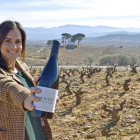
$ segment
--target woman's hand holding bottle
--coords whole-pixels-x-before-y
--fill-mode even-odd
[[[26,109],[31,111],[35,109],[35,106],[33,105],[33,101],[38,102],[40,101],[40,98],[35,96],[34,92],[35,93],[40,94],[41,92],[42,91],[38,88],[35,87],[37,86],[40,79],[40,77],[36,77],[33,81],[33,85],[35,86],[30,88],[31,94],[30,94],[25,98],[24,103],[24,108],[26,108]],[[56,102],[59,102],[60,100],[58,96]]]
[[[35,87],[31,87],[30,89],[31,93],[32,94],[30,94],[25,98],[24,103],[24,108],[26,108],[26,109],[31,111],[35,109],[35,106],[33,105],[33,101],[38,102],[40,101],[40,98],[36,97],[34,93],[40,94],[41,92],[41,90]]]

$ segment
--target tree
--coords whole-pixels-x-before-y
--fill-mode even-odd
[[[123,46],[119,46],[119,48],[123,48]]]
[[[52,46],[53,42],[53,40],[48,40],[47,43],[48,46]]]
[[[62,37],[62,42],[63,46],[64,44],[65,40],[64,42],[65,38],[66,37]]]
[[[74,42],[75,45],[75,41],[79,40],[78,39],[76,35],[73,35],[71,39],[71,42]]]
[[[62,36],[62,41],[64,41],[65,42],[65,46],[66,44],[66,40],[72,37],[72,35],[67,33],[63,33],[61,34]]]
[[[92,65],[93,61],[94,60],[90,57],[88,57],[88,61],[90,66]]]
[[[78,46],[80,42],[80,41],[83,40],[84,36],[85,38],[85,34],[79,33],[78,33],[75,35],[78,41]]]

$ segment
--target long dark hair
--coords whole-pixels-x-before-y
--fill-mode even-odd
[[[7,20],[5,21],[0,24],[0,48],[6,36],[11,29],[18,29],[20,31],[22,38],[22,51],[21,53],[22,61],[25,61],[26,57],[26,35],[25,31],[19,22],[15,21]],[[9,72],[11,72],[11,67],[8,63],[2,56],[1,51],[0,53],[0,67]]]

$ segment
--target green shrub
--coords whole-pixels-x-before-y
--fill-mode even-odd
[[[99,64],[102,65],[117,65],[115,64],[120,65],[128,65],[132,62],[131,57],[130,57],[123,55],[120,54],[116,55],[105,55],[101,58],[99,60]]]
[[[71,44],[67,44],[65,48],[68,49],[73,49],[77,48],[77,45]]]

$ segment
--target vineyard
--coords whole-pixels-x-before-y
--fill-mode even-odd
[[[125,69],[123,72],[117,69],[118,66],[113,66],[107,67],[105,71],[99,67],[95,67],[69,68],[60,68],[60,77],[59,94],[60,102],[56,104],[56,109],[55,114],[53,119],[49,120],[52,129],[52,133],[55,140],[84,140],[88,139],[93,140],[140,140],[140,72],[137,68],[140,66],[134,64],[129,66],[131,70]],[[43,68],[35,68],[31,67],[30,71],[34,78],[40,74]]]

